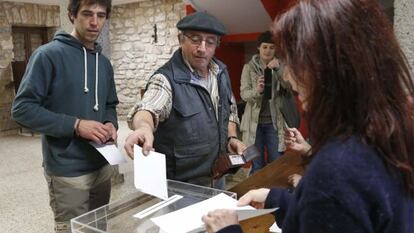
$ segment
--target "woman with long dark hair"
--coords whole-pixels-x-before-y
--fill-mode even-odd
[[[279,57],[286,66],[287,72],[286,76],[294,89],[299,95],[307,114],[312,145],[311,160],[301,181],[293,194],[281,189],[259,189],[250,191],[239,200],[239,204],[263,203],[267,207],[281,207],[275,213],[278,225],[282,227],[284,233],[297,232],[353,232],[410,233],[414,232],[414,107],[412,99],[414,92],[414,86],[406,59],[399,46],[390,23],[376,0],[301,0],[276,20],[273,29],[274,38]],[[235,212],[230,210],[216,210],[202,217],[208,232],[240,232]]]

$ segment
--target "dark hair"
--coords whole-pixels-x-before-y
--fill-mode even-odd
[[[276,48],[281,60],[285,63],[294,79],[305,87],[308,95],[307,117],[312,145],[312,151],[316,152],[332,137],[347,138],[355,134],[362,138],[364,142],[375,149],[391,171],[399,171],[403,177],[405,189],[409,196],[414,198],[414,105],[411,98],[414,94],[414,87],[407,61],[397,41],[387,17],[375,0],[300,0],[297,4],[276,20],[273,29]]]
[[[266,31],[262,33],[258,36],[257,42],[257,46],[260,47],[261,45],[261,43],[269,43],[273,44],[274,43],[272,37],[272,33],[270,31]]]
[[[107,7],[106,8],[106,18],[108,19],[110,15],[112,4],[112,0],[70,0],[67,8],[68,12],[69,19],[73,24],[73,20],[70,17],[70,15],[74,15],[72,16],[76,17],[81,5],[89,5],[96,4]]]

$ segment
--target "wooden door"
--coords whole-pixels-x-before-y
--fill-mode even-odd
[[[13,46],[14,58],[12,62],[13,77],[14,83],[15,92],[17,93],[18,88],[23,77],[27,64],[32,53],[36,49],[41,45],[47,43],[47,28],[31,27],[12,27]]]

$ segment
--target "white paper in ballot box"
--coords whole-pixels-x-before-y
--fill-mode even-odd
[[[161,228],[160,232],[167,233],[178,233],[199,232],[204,230],[204,224],[201,219],[203,215],[207,214],[210,211],[217,209],[231,209],[236,210],[240,221],[246,219],[264,214],[270,213],[276,210],[276,208],[272,209],[263,209],[257,210],[250,206],[238,207],[237,204],[237,200],[230,197],[223,193],[221,193],[211,198],[173,212],[157,217],[152,218],[151,221],[152,221]]]

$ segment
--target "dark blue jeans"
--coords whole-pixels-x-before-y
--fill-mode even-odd
[[[277,157],[282,154],[278,152],[278,146],[279,142],[277,132],[274,128],[272,123],[267,124],[258,124],[256,134],[255,145],[260,152],[260,156],[255,158],[252,162],[252,168],[250,174],[252,174],[256,171],[262,168],[277,158]],[[267,162],[265,159],[264,151],[265,147],[267,150]]]

